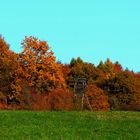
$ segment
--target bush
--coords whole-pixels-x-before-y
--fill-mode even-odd
[[[61,89],[56,89],[49,93],[48,97],[49,109],[52,110],[73,110],[73,92],[72,94],[69,90]]]
[[[48,105],[49,107],[48,102],[48,96],[44,94],[32,93],[31,92],[31,96],[29,109],[32,110],[49,110],[49,108]]]
[[[73,94],[69,91],[65,89],[56,89],[52,91],[47,93],[41,94],[36,93],[35,91],[33,92],[32,90],[31,97],[31,108],[29,109],[36,110],[72,110],[73,108]]]
[[[97,111],[101,110],[102,111],[109,110],[108,96],[105,95],[104,91],[97,87],[96,85],[92,84],[93,85],[88,85],[87,91],[87,95],[91,106],[93,110],[93,111]]]
[[[1,102],[0,103],[0,109],[6,109],[6,107],[7,107],[5,103]]]

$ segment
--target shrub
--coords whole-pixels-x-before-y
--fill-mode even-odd
[[[57,89],[53,90],[53,91],[49,93],[48,97],[49,109],[54,110],[72,110],[73,108],[73,92],[72,94],[69,90],[63,89]]]
[[[73,108],[73,94],[69,91],[65,89],[56,89],[52,91],[47,93],[41,94],[39,94],[34,91],[32,91],[31,96],[31,108],[29,109],[36,110],[72,110]]]
[[[31,96],[29,109],[32,110],[49,110],[49,106],[48,108],[49,105],[48,104],[48,96],[44,94],[40,94],[33,92],[35,93],[31,93]]]
[[[6,107],[7,107],[5,103],[0,101],[0,109],[6,109]]]
[[[94,112],[95,111],[102,110],[102,111],[109,110],[108,96],[106,96],[104,92],[102,91],[104,90],[102,90],[95,85],[93,83],[92,85],[88,85],[87,91],[87,95],[91,106]]]

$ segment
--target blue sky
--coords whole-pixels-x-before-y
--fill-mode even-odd
[[[35,36],[42,40],[46,40],[49,44],[54,52],[56,57],[64,63],[68,63],[72,57],[77,57],[79,56],[86,61],[91,62],[97,65],[100,60],[105,60],[109,57],[113,62],[118,61],[122,64],[125,69],[127,67],[131,70],[140,71],[140,5],[140,0],[21,0],[0,0],[0,33],[10,45],[11,49],[17,52],[21,52],[21,47],[20,43],[24,38],[24,36]]]

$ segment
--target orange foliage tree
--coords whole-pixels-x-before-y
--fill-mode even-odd
[[[57,63],[56,64],[56,59],[53,52],[50,49],[46,41],[41,41],[38,39],[34,37],[25,37],[25,39],[22,43],[23,49],[24,49],[20,55],[20,62],[22,66],[22,69],[26,78],[30,85],[31,86],[37,89],[41,92],[46,91],[50,91],[51,89],[60,88],[65,86],[65,82],[61,69],[61,65]]]
[[[4,94],[3,99],[5,96],[5,99],[9,99],[13,97],[14,95],[15,86],[14,88],[15,77],[15,71],[17,68],[17,57],[18,55],[10,50],[9,51],[9,46],[4,40],[1,36],[0,38],[0,92]]]

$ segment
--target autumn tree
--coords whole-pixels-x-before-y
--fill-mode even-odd
[[[102,61],[101,61],[98,66],[99,69],[103,71],[106,75],[107,79],[111,78],[115,76],[115,72],[113,63],[111,62],[109,58],[103,63]]]
[[[108,58],[103,64],[103,61],[100,61],[99,65],[97,67],[105,73],[108,79],[114,77],[116,73],[124,71],[123,70],[123,69],[121,65],[121,63],[120,65],[118,61],[114,62],[116,63],[110,62],[112,61]]]
[[[75,58],[77,59],[73,58],[71,59],[70,66],[73,67],[77,64],[80,64],[81,63],[82,65],[83,61],[80,57]]]
[[[10,89],[10,79],[11,81],[10,76],[10,71],[9,73],[10,66],[9,62],[6,60],[10,60],[8,58],[9,56],[8,55],[10,51],[9,52],[9,47],[8,45],[2,37],[0,35],[0,84],[1,100],[7,97],[5,96],[8,92]]]
[[[137,85],[140,85],[140,81],[139,83],[134,76],[133,73],[129,73],[125,71],[123,72],[118,73],[112,78],[105,81],[107,82],[101,83],[103,84],[99,86],[105,91],[105,92],[109,97],[110,104],[111,108],[119,109],[123,108],[122,109],[127,106],[129,106],[136,103],[138,101],[137,99],[140,94],[139,90],[138,89],[139,86]]]
[[[21,93],[21,88],[19,82],[18,82],[19,80],[17,76],[17,72],[16,72],[18,68],[18,54],[17,54],[13,52],[9,49],[9,46],[1,36],[0,38],[0,92],[1,100],[4,100],[5,103],[10,104],[13,102],[15,103],[19,103],[20,102],[19,99],[21,96],[20,91]]]
[[[62,64],[62,72],[66,80],[67,80],[68,76],[68,75],[70,72],[71,71],[70,66],[69,64]]]
[[[87,79],[88,84],[93,84],[94,82],[94,84],[98,81],[102,81],[105,77],[104,73],[103,72],[103,71],[98,68],[96,68],[96,66],[94,64],[85,62],[80,58],[79,57],[76,59],[73,58],[70,63],[70,67],[69,65],[70,70],[68,74],[67,75],[68,79],[67,77],[68,80],[73,80],[79,77],[83,77]]]
[[[38,91],[42,92],[45,91],[49,91],[58,87],[63,87],[65,86],[65,82],[61,69],[61,65],[57,63],[56,64],[56,59],[53,52],[50,49],[46,41],[41,41],[38,39],[34,37],[25,37],[25,39],[22,43],[23,50],[21,54],[20,55],[20,62],[22,66],[24,74],[24,75],[29,83],[30,83],[30,86],[35,88],[39,90]]]
[[[117,74],[118,73],[123,71],[123,69],[120,63],[118,61],[114,63],[114,70]]]

